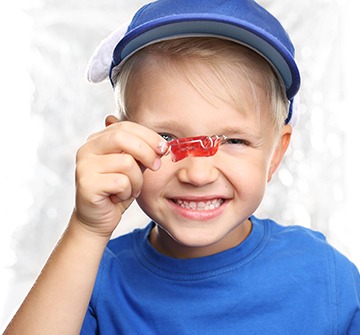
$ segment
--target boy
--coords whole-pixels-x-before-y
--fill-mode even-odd
[[[287,149],[292,133],[292,101],[300,86],[299,72],[293,58],[294,50],[288,36],[275,18],[251,0],[202,1],[186,0],[160,0],[143,7],[134,17],[124,37],[115,33],[99,48],[90,68],[90,78],[98,82],[110,68],[110,78],[114,86],[120,117],[107,116],[105,130],[91,136],[77,154],[76,183],[76,205],[67,229],[39,278],[5,333],[12,334],[151,334],[358,334],[360,330],[359,273],[352,263],[327,244],[321,234],[299,227],[283,227],[270,220],[258,220],[253,214],[260,204],[266,188]],[[152,222],[145,228],[108,242],[122,215],[135,198]],[[111,55],[111,66],[106,60]]]

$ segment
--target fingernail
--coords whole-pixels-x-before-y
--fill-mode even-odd
[[[168,145],[166,141],[161,141],[163,142],[159,143],[158,147],[161,153],[161,154],[165,154],[166,150],[167,152]]]
[[[156,171],[160,169],[161,165],[161,160],[160,158],[156,158],[153,164],[153,170]]]

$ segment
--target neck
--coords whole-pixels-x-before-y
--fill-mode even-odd
[[[153,228],[150,234],[149,239],[152,246],[160,253],[169,257],[180,259],[189,259],[210,256],[230,249],[239,245],[247,238],[251,231],[252,227],[251,221],[248,219],[235,228],[238,234],[229,234],[225,236],[220,240],[212,245],[200,246],[190,246],[182,244],[177,241],[165,230],[157,224]]]

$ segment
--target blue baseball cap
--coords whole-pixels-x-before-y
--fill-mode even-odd
[[[124,63],[129,57],[141,49],[151,44],[166,40],[184,37],[215,37],[230,40],[248,47],[258,53],[267,60],[277,73],[283,82],[290,105],[288,119],[284,122],[289,123],[293,115],[293,100],[300,87],[300,74],[294,56],[294,47],[287,33],[276,18],[253,0],[159,0],[147,4],[137,11],[130,23],[120,29],[124,34],[119,37],[112,38],[114,43],[109,75],[111,81]]]

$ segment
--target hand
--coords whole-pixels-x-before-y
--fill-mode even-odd
[[[161,165],[160,157],[164,154],[166,147],[166,141],[154,131],[135,123],[124,121],[111,124],[103,130],[90,136],[86,143],[78,150],[76,164],[76,205],[74,213],[80,223],[91,231],[109,238],[121,219],[122,215],[132,202],[140,193],[143,182],[143,172],[147,167],[155,171],[159,169]]]

